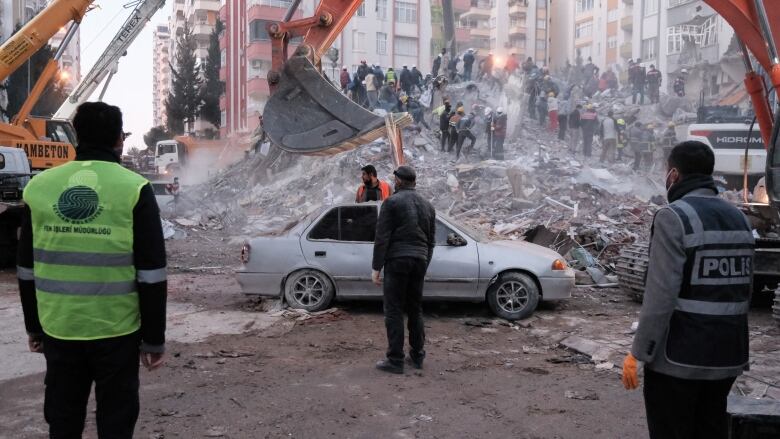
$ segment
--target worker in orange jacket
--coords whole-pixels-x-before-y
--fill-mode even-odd
[[[373,201],[382,201],[388,198],[393,193],[389,184],[377,178],[377,171],[373,165],[367,165],[360,169],[363,171],[361,177],[364,184],[359,186],[357,192],[355,202],[358,203]]]

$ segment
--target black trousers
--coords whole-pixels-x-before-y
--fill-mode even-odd
[[[504,160],[504,152],[503,148],[505,137],[495,136],[493,137],[492,154],[492,158],[496,160]]]
[[[593,135],[593,133],[587,132],[588,133],[583,133],[583,153],[585,157],[591,157],[592,153]]]
[[[451,127],[449,134],[448,144],[448,148],[447,150],[448,152],[452,152],[457,142],[458,138],[458,133],[456,129],[452,128]]]
[[[394,258],[387,261],[384,267],[383,300],[386,327],[388,342],[388,349],[386,355],[389,361],[402,366],[404,358],[404,312],[407,316],[409,336],[410,356],[415,360],[421,360],[425,357],[424,344],[425,337],[422,313],[422,298],[425,274],[427,270],[427,262],[417,258]]]
[[[139,411],[139,349],[140,337],[137,332],[126,336],[92,341],[75,341],[61,340],[48,337],[44,339],[44,353],[46,361],[44,416],[48,424],[51,438],[81,438],[85,422],[87,405],[93,381],[95,383],[96,415],[98,434],[99,438],[132,438]]]
[[[470,139],[471,142],[469,146],[467,151],[470,152],[473,148],[476,141],[476,136],[468,130],[463,130],[458,133],[456,152],[456,159],[459,158],[463,144],[466,138]],[[465,156],[468,152],[463,152]]]
[[[441,130],[441,134],[440,143],[441,151],[444,152],[447,148],[449,141],[450,133],[448,127],[447,129]]]
[[[735,377],[719,380],[686,380],[659,373],[645,368],[644,396],[650,439],[728,439],[727,397],[732,386],[735,381]]]
[[[558,139],[560,140],[564,140],[565,138],[567,123],[568,116],[563,114],[558,113],[558,128],[559,126],[558,135]]]

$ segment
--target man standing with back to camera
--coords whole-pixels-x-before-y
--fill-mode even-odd
[[[737,376],[741,375],[749,360],[748,313],[752,288],[752,270],[754,255],[754,240],[750,223],[743,213],[733,205],[719,197],[713,178],[714,153],[702,142],[688,141],[676,145],[669,155],[666,182],[669,205],[656,213],[651,231],[650,257],[639,323],[631,351],[626,357],[623,367],[623,382],[626,389],[638,388],[637,361],[644,362],[645,379],[644,395],[650,439],[727,439],[728,433],[727,397]]]
[[[386,358],[376,364],[377,369],[391,373],[402,374],[404,369],[404,313],[407,313],[410,345],[409,361],[414,368],[421,369],[425,358],[424,343],[425,338],[421,304],[426,271],[432,257],[435,243],[435,211],[430,202],[422,198],[416,190],[416,172],[409,166],[401,166],[394,171],[396,192],[383,203],[377,223],[372,266],[372,281],[377,285],[382,285],[379,272],[384,269],[383,301],[388,343]]]
[[[149,371],[163,365],[167,286],[166,279],[166,256],[159,211],[151,185],[147,180],[119,164],[123,146],[122,115],[118,107],[97,102],[80,105],[73,121],[79,144],[75,161],[45,171],[33,178],[24,191],[25,209],[19,244],[17,273],[29,347],[32,352],[44,353],[46,361],[44,415],[52,438],[82,438],[92,382],[95,386],[97,431],[100,438],[132,438],[139,411],[139,359]]]

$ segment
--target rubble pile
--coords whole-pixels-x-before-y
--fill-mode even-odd
[[[404,131],[405,158],[418,172],[418,190],[431,201],[440,213],[480,231],[490,239],[527,240],[556,249],[581,270],[592,269],[589,277],[609,283],[614,279],[601,279],[613,268],[612,264],[622,245],[647,240],[651,219],[663,199],[661,166],[637,173],[632,171],[627,158],[622,163],[602,165],[594,157],[586,160],[571,155],[566,144],[547,132],[534,121],[525,119],[515,128],[516,140],[508,140],[505,145],[507,161],[482,160],[487,150],[483,133],[470,155],[455,162],[453,153],[440,152],[438,138],[434,131],[413,127]],[[185,189],[185,214],[170,220],[176,224],[217,229],[233,235],[247,236],[283,232],[293,222],[323,206],[352,201],[360,181],[360,167],[370,163],[377,168],[380,179],[392,181],[392,163],[389,146],[381,140],[355,150],[328,157],[284,156],[279,160],[288,160],[277,173],[260,168],[265,159],[257,153],[221,173],[209,183]],[[488,90],[477,94],[464,88],[453,87],[448,92],[452,99],[460,99],[459,90],[477,105],[489,105],[507,97]]]

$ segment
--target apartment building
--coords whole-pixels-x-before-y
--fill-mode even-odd
[[[734,36],[734,31],[718,14],[702,0],[632,0],[634,4],[633,21],[638,24],[634,32],[633,53],[647,63],[654,63],[668,79],[663,83],[670,91],[672,82],[670,78],[676,76],[685,68],[689,73],[687,84],[688,95],[697,96],[701,91],[706,96],[718,95],[722,86],[742,81],[744,73],[740,62],[724,62],[723,58]]]
[[[81,56],[80,29],[77,29],[75,34],[69,43],[59,60],[60,75],[58,79],[65,92],[69,93],[76,88],[81,80]],[[50,40],[49,43],[55,49],[61,45],[67,33],[67,26],[56,33]]]
[[[270,21],[281,21],[292,2],[291,0],[222,0],[219,14],[226,27],[220,39],[222,65],[219,76],[225,83],[225,93],[220,100],[221,118],[220,132],[222,137],[242,133],[250,132],[256,128],[270,92],[266,76],[271,67],[271,39],[266,30],[266,24]],[[311,16],[318,1],[314,0],[304,0],[294,15],[293,19]],[[290,47],[291,54],[295,47]]]
[[[325,68],[327,74],[333,78],[337,78],[338,73],[337,69],[345,65],[353,73],[363,59],[370,64],[378,64],[385,70],[389,67],[399,70],[404,64],[409,67],[416,66],[423,72],[430,72],[433,54],[431,5],[430,0],[364,0],[333,46],[339,50],[340,57],[335,65],[328,65],[332,70]]]
[[[198,63],[203,64],[208,56],[209,39],[218,19],[221,6],[221,0],[174,0],[172,4],[172,12],[170,16],[168,25],[169,33],[169,58],[172,65],[176,68],[177,39],[183,34],[185,21],[192,31],[196,41],[195,55]],[[200,136],[205,134],[207,130],[214,130],[213,125],[197,118],[192,127],[195,135]]]
[[[571,26],[573,30],[571,50],[567,52],[566,59],[574,64],[580,60],[585,64],[590,57],[594,64],[603,69],[607,68],[619,73],[625,70],[626,60],[632,56],[631,47],[633,39],[633,6],[629,0],[574,0],[570,7],[574,11],[567,11],[569,17],[573,17],[573,22]],[[559,59],[564,55],[558,54]]]
[[[167,25],[163,24],[156,26],[153,32],[153,62],[152,66],[153,72],[153,126],[166,126],[167,122],[167,114],[165,108],[165,101],[169,92],[171,83],[170,56],[170,31]]]

